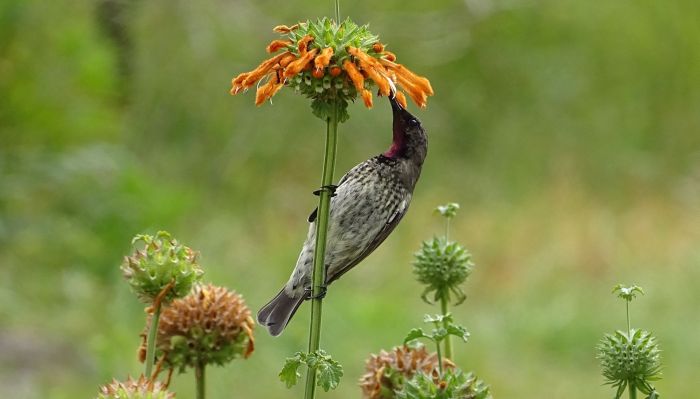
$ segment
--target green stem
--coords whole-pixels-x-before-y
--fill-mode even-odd
[[[158,303],[155,308],[151,319],[151,323],[147,339],[147,347],[145,363],[145,377],[150,380],[152,373],[152,368],[154,364],[155,360],[155,344],[158,327],[159,320],[161,309],[160,303]]]
[[[205,366],[202,362],[198,362],[195,368],[196,393],[196,399],[205,399]]]
[[[627,320],[628,332],[628,336],[629,336],[631,332],[631,328],[629,312],[629,301],[626,301],[626,308]]]
[[[637,390],[634,384],[633,383],[629,383],[628,388],[629,395],[629,399],[636,399],[637,397]]]
[[[448,359],[453,360],[452,341],[451,335],[447,335],[445,339],[445,355]],[[447,299],[443,297],[441,300],[441,308],[443,316],[446,316],[448,312],[448,304]],[[443,323],[444,328],[447,329],[449,324],[447,320],[444,320]]]
[[[449,232],[450,222],[450,218],[446,218],[445,236],[445,242],[448,242],[449,240]]]
[[[437,349],[438,365],[438,367],[440,376],[441,378],[443,374],[442,359],[442,355],[440,347],[440,343],[437,341],[435,341]]]
[[[319,297],[325,285],[325,259],[326,239],[329,217],[331,191],[326,189],[321,189],[317,217],[316,236],[312,278],[312,295],[310,331],[308,352],[313,353],[319,350],[320,344],[322,298]],[[322,178],[322,188],[332,185],[337,145],[338,113],[338,105],[335,101],[332,105],[334,114],[327,120],[327,133]],[[316,374],[314,369],[309,368],[307,373],[305,395],[306,399],[315,398]]]
[[[335,11],[336,21],[339,25],[340,23],[340,15],[339,0],[335,0]]]

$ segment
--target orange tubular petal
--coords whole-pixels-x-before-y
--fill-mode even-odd
[[[372,46],[372,49],[377,53],[382,53],[384,50],[384,46],[382,43],[378,42]]]
[[[295,24],[290,27],[289,27],[285,25],[279,25],[273,28],[273,31],[279,33],[286,34],[298,28],[300,24]]]
[[[293,41],[287,40],[273,40],[267,47],[266,49],[268,53],[272,53],[276,52],[281,49],[291,45]]]
[[[373,80],[378,87],[382,95],[387,96],[390,94],[390,86],[388,82],[386,77],[382,76],[375,68],[364,61],[360,59],[360,65],[364,71],[368,74],[369,78]],[[384,70],[383,66],[381,70]]]
[[[333,49],[332,47],[328,47],[323,49],[319,55],[315,58],[314,62],[315,66],[317,69],[321,69],[329,65],[331,58],[333,54]]]
[[[357,91],[360,92],[364,89],[364,79],[358,70],[354,63],[349,60],[345,60],[343,63],[343,69],[345,69],[349,77],[353,83]]]
[[[232,87],[230,90],[230,95],[234,95],[240,92],[240,91],[244,89],[244,88],[242,84],[248,76],[250,74],[246,72],[247,73],[242,73],[233,79],[232,80]]]
[[[275,73],[274,75],[270,77],[269,81],[257,89],[255,103],[258,107],[268,99],[275,95],[279,89],[283,86],[283,83],[279,82]]]
[[[413,83],[415,85],[421,88],[421,90],[429,95],[433,95],[434,93],[429,81],[427,78],[420,76],[414,73],[404,66],[400,64],[391,62],[387,60],[379,61],[384,65],[390,70],[394,71],[397,76],[402,76]]]
[[[313,49],[294,61],[288,64],[284,71],[284,77],[289,78],[294,76],[303,70],[309,64],[316,54],[318,50],[317,49]]]
[[[333,65],[330,69],[330,74],[332,77],[336,77],[342,73],[342,69],[340,67]]]
[[[384,51],[383,54],[383,58],[391,62],[396,61],[396,55],[393,53],[389,51]]]
[[[368,90],[362,90],[361,94],[365,105],[368,108],[372,108],[373,104],[372,99],[372,93]]]
[[[284,52],[270,58],[266,60],[262,63],[255,69],[253,71],[249,72],[247,76],[240,84],[244,88],[250,87],[263,77],[268,74],[271,69],[283,58],[289,54],[289,52]]]
[[[406,98],[403,92],[399,91],[398,90],[395,94],[395,97],[398,103],[406,110],[407,104]]]
[[[307,35],[303,37],[303,38],[299,40],[297,44],[300,55],[304,55],[307,51],[309,43],[314,40],[314,37],[310,35]]]
[[[427,106],[427,97],[425,93],[416,86],[409,81],[405,80],[406,79],[400,76],[398,78],[398,82],[404,89],[412,99],[419,107],[424,108]]]
[[[279,65],[283,68],[287,67],[291,62],[297,59],[292,53],[288,54],[279,61]]]

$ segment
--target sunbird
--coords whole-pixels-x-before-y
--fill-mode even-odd
[[[322,294],[325,295],[325,288],[359,263],[376,249],[396,227],[408,210],[414,189],[427,154],[427,136],[419,120],[400,105],[395,96],[389,96],[393,114],[393,142],[388,150],[357,165],[344,175],[336,186],[331,187],[334,192],[331,198],[325,259],[326,273]],[[309,217],[309,231],[294,269],[287,283],[271,301],[261,308],[257,315],[258,322],[267,328],[272,336],[280,335],[301,304],[311,297],[312,273],[315,244],[317,209]]]

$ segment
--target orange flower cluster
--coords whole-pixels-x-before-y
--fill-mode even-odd
[[[406,98],[404,92],[420,107],[427,107],[427,96],[434,95],[429,80],[412,72],[404,66],[396,62],[396,56],[385,49],[383,44],[376,42],[366,51],[356,47],[335,48],[331,46],[323,47],[315,43],[315,38],[309,34],[300,38],[294,44],[292,40],[273,40],[267,47],[268,53],[282,52],[264,61],[252,71],[242,73],[232,79],[232,86],[230,93],[234,95],[246,90],[258,83],[255,101],[256,105],[260,105],[275,95],[291,79],[308,70],[312,77],[320,81],[327,75],[335,79],[339,77],[345,81],[340,81],[340,86],[325,85],[318,91],[319,95],[328,90],[334,90],[338,87],[353,87],[362,98],[366,107],[371,108],[373,104],[372,94],[365,83],[373,82],[378,88],[378,95],[390,96],[393,92],[400,103],[406,107]],[[273,30],[280,33],[289,33],[297,29],[299,25],[288,27],[281,25]],[[402,91],[396,89],[397,84]]]

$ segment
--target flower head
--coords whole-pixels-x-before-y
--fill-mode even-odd
[[[627,386],[634,387],[649,395],[656,390],[650,385],[650,381],[659,380],[661,373],[660,350],[654,336],[646,331],[632,329],[629,333],[618,331],[613,334],[606,334],[597,347],[603,375],[606,379],[606,383],[618,388],[618,398]]]
[[[142,374],[136,381],[130,377],[125,381],[121,382],[114,379],[108,384],[101,387],[97,399],[122,399],[126,398],[131,399],[171,399],[175,398],[175,394],[167,391],[165,387],[159,381],[152,382],[148,380]]]
[[[249,309],[240,295],[225,288],[209,285],[196,285],[191,293],[183,298],[174,300],[171,304],[164,308],[160,317],[156,344],[157,348],[165,357],[166,362],[172,367],[182,370],[186,367],[193,367],[199,364],[213,364],[222,365],[240,356],[248,358],[254,349],[253,331],[254,323]],[[141,336],[146,337],[147,331]],[[145,347],[145,339],[142,346]]]
[[[162,299],[166,303],[173,299],[187,294],[195,282],[199,281],[203,273],[197,262],[197,253],[188,247],[181,244],[165,231],[159,231],[155,237],[143,234],[135,236],[131,243],[143,242],[144,247],[135,251],[131,256],[126,256],[121,266],[122,272],[134,291],[144,303],[152,303],[160,293],[166,291]]]
[[[255,105],[260,105],[273,96],[285,85],[313,100],[312,107],[314,114],[323,119],[330,117],[332,102],[340,103],[339,122],[348,119],[347,104],[361,96],[366,107],[372,108],[372,87],[376,86],[380,95],[389,96],[393,92],[405,108],[406,96],[396,89],[397,84],[420,108],[427,106],[427,96],[434,95],[429,81],[396,62],[396,56],[385,49],[385,45],[364,26],[359,26],[347,18],[341,24],[326,18],[315,21],[307,21],[288,27],[283,25],[275,27],[274,31],[287,36],[283,39],[275,39],[266,47],[269,53],[279,53],[264,61],[254,70],[240,74],[232,79],[231,94],[237,94],[257,84]]]
[[[471,273],[474,266],[471,260],[471,254],[462,246],[455,242],[448,241],[442,238],[435,238],[423,242],[420,250],[415,254],[414,271],[418,281],[426,285],[422,298],[429,303],[428,295],[434,292],[433,301],[438,301],[443,298],[449,301],[454,294],[457,303],[461,303],[466,297],[460,286]]]
[[[389,352],[382,350],[376,355],[372,354],[366,361],[366,372],[359,381],[363,394],[363,398],[370,399],[390,398],[394,397],[394,392],[402,387],[406,381],[411,379],[417,373],[423,373],[437,378],[439,374],[438,358],[436,353],[428,353],[424,346],[411,347],[405,346],[395,347]],[[443,366],[448,369],[456,367],[449,359],[443,359]]]

